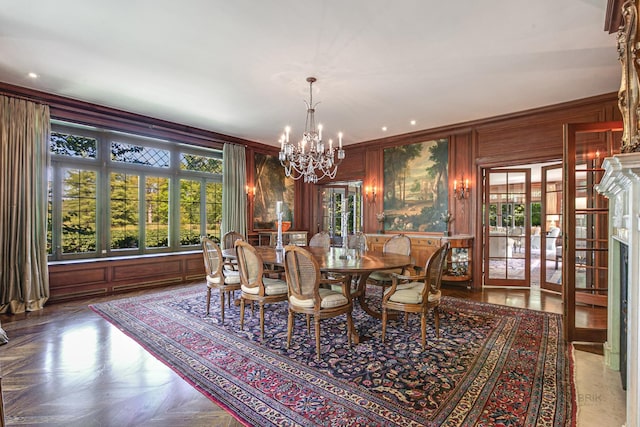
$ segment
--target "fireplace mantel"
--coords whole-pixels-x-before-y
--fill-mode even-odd
[[[620,287],[622,282],[619,269],[620,255],[620,243],[627,244],[629,261],[627,278],[628,290],[627,335],[627,399],[626,403],[627,413],[627,427],[640,427],[640,395],[639,391],[640,377],[639,363],[640,355],[640,208],[640,153],[627,153],[605,158],[602,165],[605,172],[600,183],[596,186],[596,190],[608,198],[610,215],[609,232],[609,261],[608,322],[607,341],[605,345],[605,362],[611,369],[619,369],[620,353]]]

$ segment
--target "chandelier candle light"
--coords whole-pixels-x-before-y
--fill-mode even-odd
[[[290,143],[289,138],[291,129],[287,126],[284,133],[279,140],[281,147],[279,154],[280,163],[284,167],[286,176],[297,180],[302,177],[305,183],[316,183],[325,176],[331,179],[335,178],[338,166],[345,157],[345,153],[342,147],[342,132],[338,133],[338,148],[334,147],[333,140],[329,139],[327,148],[322,140],[322,125],[315,126],[315,107],[312,96],[312,85],[317,79],[313,77],[308,77],[310,97],[307,106],[305,129],[301,140],[296,144]]]

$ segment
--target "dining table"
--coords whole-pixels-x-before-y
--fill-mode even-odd
[[[347,283],[351,283],[354,278],[356,283],[356,290],[351,292],[351,297],[355,297],[359,304],[366,313],[377,318],[381,318],[381,312],[367,302],[366,293],[368,276],[374,271],[394,269],[406,267],[413,264],[411,256],[373,251],[365,251],[340,247],[303,247],[312,254],[318,263],[322,273],[338,273],[344,275]],[[273,246],[255,246],[256,250],[261,257],[265,265],[284,267],[284,250],[278,250]],[[223,257],[231,259],[236,257],[235,249],[229,248],[222,251]]]

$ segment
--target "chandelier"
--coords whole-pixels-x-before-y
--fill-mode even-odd
[[[345,157],[345,153],[342,147],[342,131],[338,135],[338,147],[333,146],[333,140],[329,139],[327,147],[322,140],[322,125],[315,126],[315,108],[312,97],[312,85],[317,79],[313,77],[308,77],[310,97],[309,104],[305,102],[307,109],[305,128],[302,138],[297,144],[289,143],[290,127],[286,127],[285,132],[280,139],[281,148],[279,154],[279,160],[285,171],[286,176],[297,180],[302,177],[305,183],[316,183],[325,176],[331,179],[335,178],[338,166]]]

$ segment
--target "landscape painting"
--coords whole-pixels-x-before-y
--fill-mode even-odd
[[[274,230],[277,228],[276,207],[276,201],[283,201],[283,208],[284,210],[283,221],[293,221],[294,191],[294,180],[290,178],[285,177],[284,169],[281,165],[278,157],[266,154],[256,153],[254,158],[255,168],[255,184],[254,207],[253,230]]]
[[[447,230],[447,224],[443,219],[448,211],[448,139],[438,139],[423,142],[393,147],[384,150],[384,215],[379,211],[377,217],[383,219],[384,230],[390,231],[415,232],[443,232]]]

